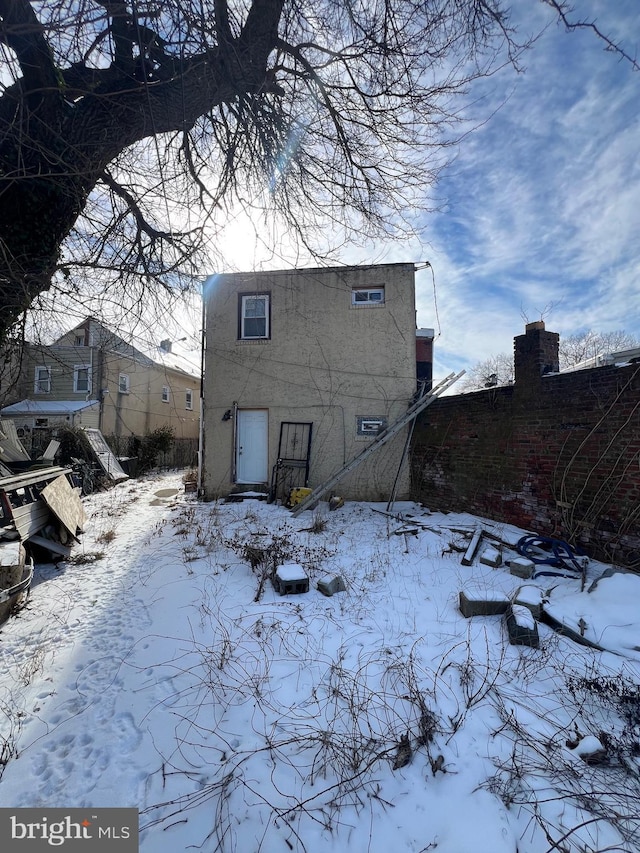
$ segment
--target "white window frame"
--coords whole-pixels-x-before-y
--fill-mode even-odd
[[[74,374],[73,385],[74,393],[83,393],[87,394],[91,392],[91,365],[87,364],[78,364],[74,366]],[[80,378],[79,377],[80,371],[86,371],[87,374],[86,381],[87,388],[80,388],[79,385]]]
[[[82,335],[75,335],[75,341],[74,346],[79,347],[84,347],[85,345],[85,338],[84,334]]]
[[[163,403],[170,403],[170,387],[166,385],[162,387],[162,393],[161,398]]]
[[[124,373],[120,373],[118,381],[118,393],[126,394],[130,394],[130,378],[129,374]]]
[[[186,389],[185,396],[185,406],[186,410],[191,411],[193,410],[193,389]]]
[[[363,307],[363,306],[370,307],[380,306],[385,304],[385,289],[384,285],[373,287],[353,287],[351,294],[351,302],[352,306]]]
[[[51,393],[51,367],[39,365],[35,366],[34,387],[34,393],[39,394],[46,394]],[[43,373],[45,374],[43,378]]]
[[[240,306],[240,338],[243,340],[264,340],[270,338],[270,293],[255,293],[253,294],[242,294]],[[246,319],[257,319],[256,317],[246,317],[246,308],[248,303],[253,300],[264,300],[265,309],[264,320],[265,323],[264,334],[254,335],[246,334],[245,323]]]

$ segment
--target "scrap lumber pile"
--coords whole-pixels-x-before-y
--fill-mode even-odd
[[[55,556],[69,557],[71,547],[84,523],[85,515],[79,493],[69,480],[71,469],[57,466],[48,466],[0,478],[0,541],[17,540],[44,548]]]

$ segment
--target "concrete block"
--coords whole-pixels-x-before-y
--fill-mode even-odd
[[[292,563],[288,563],[278,567],[273,576],[273,583],[275,590],[281,595],[300,594],[309,592],[309,579],[303,567],[298,564]]]
[[[509,599],[500,593],[489,591],[465,591],[459,592],[459,608],[464,617],[480,616],[501,615],[505,613],[509,605]]]
[[[480,563],[496,568],[502,564],[502,557],[499,551],[494,548],[486,548],[482,553],[479,560]]]
[[[509,562],[510,573],[515,576],[524,579],[528,579],[532,577],[535,568],[535,564],[527,558],[523,557],[517,557],[511,559]]]
[[[505,615],[505,620],[508,632],[510,643],[514,645],[523,645],[535,648],[539,648],[539,636],[536,621],[528,608],[521,605],[513,604],[508,606]]]
[[[542,606],[544,594],[542,589],[534,585],[522,585],[516,592],[513,598],[514,604],[528,608],[535,620],[540,620],[542,616]]]
[[[339,592],[346,591],[346,587],[342,576],[338,574],[326,575],[317,581],[317,589],[324,595],[329,597]]]

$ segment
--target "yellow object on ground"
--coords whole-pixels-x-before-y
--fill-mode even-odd
[[[293,507],[300,503],[312,493],[312,489],[305,487],[291,488],[287,502],[287,507]]]

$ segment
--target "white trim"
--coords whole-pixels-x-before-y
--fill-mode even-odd
[[[74,393],[90,393],[92,384],[91,379],[91,364],[75,364],[74,368],[73,387]],[[86,371],[86,388],[79,388],[79,377],[80,371]]]
[[[35,368],[34,381],[34,393],[39,394],[47,394],[51,392],[51,367],[42,365],[37,365]],[[45,378],[42,377],[42,371],[46,374]]]
[[[171,395],[170,387],[166,385],[162,387],[162,393],[161,398],[163,403],[170,403],[170,399]]]
[[[241,340],[255,340],[268,339],[270,334],[270,295],[265,293],[258,294],[249,294],[241,296]],[[264,316],[251,317],[249,318],[245,316],[246,305],[249,300],[257,301],[262,300],[264,303]],[[247,335],[245,329],[245,321],[248,319],[264,319],[264,334],[254,335]]]
[[[129,374],[125,373],[119,373],[118,384],[118,393],[129,394],[130,392],[130,378]]]
[[[369,307],[385,305],[385,289],[384,285],[374,287],[353,287],[351,293],[351,304],[358,307],[365,306]]]

